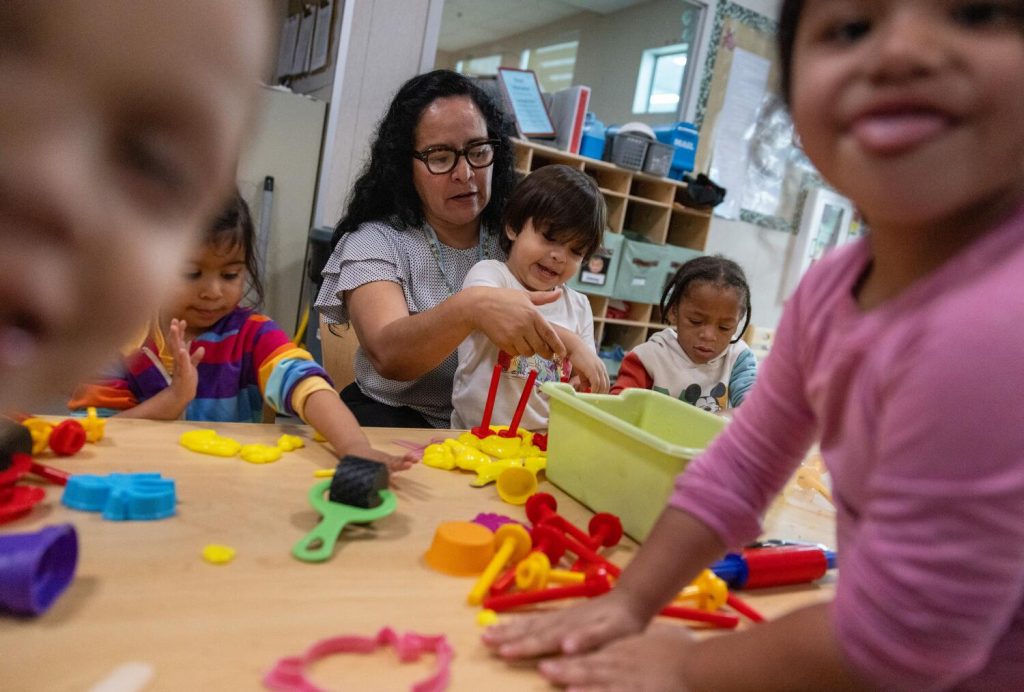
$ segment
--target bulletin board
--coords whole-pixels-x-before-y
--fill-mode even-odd
[[[695,119],[700,135],[694,170],[707,171],[711,163],[716,126],[725,101],[729,77],[732,72],[734,57],[739,49],[769,62],[767,85],[769,91],[776,92],[780,75],[776,45],[777,22],[757,12],[729,0],[720,0],[717,5],[710,43],[710,50],[701,84]],[[739,219],[761,226],[790,231],[794,229],[792,219],[762,214],[741,208]]]

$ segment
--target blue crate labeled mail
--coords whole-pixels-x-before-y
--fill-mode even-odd
[[[580,269],[574,277],[567,282],[567,286],[581,292],[601,296],[610,296],[613,290],[617,275],[623,240],[622,234],[605,230],[601,248],[593,255],[582,263]]]
[[[670,169],[669,177],[682,180],[683,174],[693,170],[699,141],[698,131],[694,124],[681,121],[665,125],[655,126],[653,129],[658,141],[674,146],[674,154]]]
[[[660,259],[667,246],[624,238],[619,266],[612,297],[632,302],[654,304],[658,302],[663,284],[663,275],[660,269]]]

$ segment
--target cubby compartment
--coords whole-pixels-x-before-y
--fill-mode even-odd
[[[583,170],[584,164],[582,160],[578,157],[569,156],[563,152],[535,149],[530,168],[531,172],[547,165],[560,164],[569,166],[576,169]]]
[[[527,147],[514,146],[514,166],[517,172],[524,174],[528,174],[531,170],[533,150]]]
[[[624,230],[630,230],[643,236],[652,243],[665,244],[671,211],[668,207],[631,197],[625,213]]]
[[[672,211],[666,239],[666,244],[689,248],[702,252],[706,245],[710,219],[710,215],[686,207],[682,212],[677,208]]]
[[[613,231],[621,233],[625,226],[627,200],[625,196],[605,192],[604,196],[607,208],[607,227]]]
[[[599,165],[595,162],[588,161],[584,163],[584,171],[595,179],[604,194],[617,194],[625,197],[630,191],[631,173],[610,164]]]
[[[602,349],[614,346],[620,346],[626,353],[647,340],[648,327],[622,324],[609,321],[604,326],[601,344]]]
[[[674,202],[676,190],[675,185],[667,179],[662,179],[635,173],[630,186],[630,196],[635,198],[645,203],[656,204],[670,208]]]

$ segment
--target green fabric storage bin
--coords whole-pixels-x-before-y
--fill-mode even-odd
[[[661,298],[668,283],[682,265],[691,260],[704,254],[703,252],[688,248],[670,245],[666,245],[660,261],[659,273],[661,276],[661,281],[657,301],[660,303]]]
[[[626,237],[624,240],[615,283],[611,296],[618,299],[639,303],[656,304],[660,299],[660,292],[663,286],[663,276],[660,266],[660,260],[665,251],[666,245],[637,241]]]
[[[565,284],[569,287],[584,293],[602,296],[611,296],[616,280],[623,241],[622,234],[605,230],[601,248],[592,256],[581,263],[580,269],[575,276]],[[604,264],[600,268],[591,265],[591,261],[600,257]]]

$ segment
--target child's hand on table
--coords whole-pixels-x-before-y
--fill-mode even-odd
[[[607,594],[568,608],[535,615],[518,617],[487,629],[482,635],[483,643],[505,659],[518,659],[560,653],[570,655],[580,654],[600,647],[613,640],[642,632],[647,623],[635,614],[636,608],[631,606],[626,595],[619,590],[613,590]]]
[[[194,399],[196,395],[198,380],[197,366],[205,355],[205,347],[200,347],[190,356],[189,352],[191,341],[186,339],[187,322],[183,320],[172,319],[170,324],[168,340],[168,349],[174,358],[174,366],[170,386],[176,400],[184,406]]]
[[[410,468],[418,462],[418,458],[413,452],[409,452],[402,456],[394,455],[380,451],[367,445],[365,446],[353,447],[347,450],[345,454],[356,456],[384,464],[392,472],[397,472],[406,470]]]
[[[598,651],[581,655],[549,659],[541,662],[538,667],[542,676],[560,686],[568,686],[573,689],[602,690],[641,689],[647,692],[681,692],[681,681],[685,674],[686,656],[681,655],[694,641],[685,627],[654,623],[643,633],[615,641]]]

